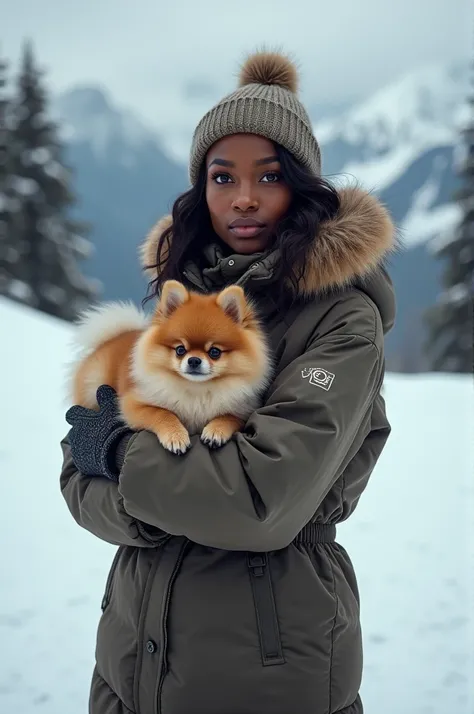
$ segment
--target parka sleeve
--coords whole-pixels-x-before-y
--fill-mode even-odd
[[[185,456],[176,456],[162,448],[154,434],[143,430],[129,445],[120,474],[119,486],[126,512],[174,535],[183,535],[203,545],[229,550],[269,551],[286,547],[309,521],[337,478],[362,423],[369,414],[383,378],[383,357],[373,339],[373,330],[366,335],[348,333],[348,323],[341,320],[334,329],[312,341],[305,352],[282,371],[271,386],[265,405],[251,416],[243,433],[239,433],[220,450],[211,451],[196,437],[192,437],[192,447]]]
[[[105,477],[97,476],[84,476],[77,469],[72,458],[70,446],[66,436],[61,442],[61,446],[63,454],[63,464],[60,477],[60,486],[62,494],[72,515],[78,524],[102,540],[115,545],[129,545],[139,547],[156,547],[168,535],[159,529],[145,524],[139,521],[124,510],[122,498],[118,490],[118,484]]]

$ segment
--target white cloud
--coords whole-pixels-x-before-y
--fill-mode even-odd
[[[321,0],[241,0],[231,3],[220,0],[169,0],[166,4],[152,0],[83,0],[69,5],[60,0],[39,3],[35,0],[18,0],[3,11],[8,34],[0,49],[12,60],[18,55],[21,41],[26,35],[33,39],[41,63],[48,71],[48,81],[55,91],[79,83],[103,83],[118,101],[129,106],[158,127],[173,115],[174,107],[181,106],[186,84],[194,81],[215,83],[218,95],[233,88],[238,64],[244,53],[263,43],[281,46],[295,55],[301,63],[303,97],[324,102],[368,92],[417,65],[435,60],[451,61],[468,57],[471,50],[471,0],[399,0],[394,4],[381,0],[339,0],[335,3]],[[189,100],[189,111],[198,118],[203,107],[201,101]],[[206,107],[213,98],[205,96]]]

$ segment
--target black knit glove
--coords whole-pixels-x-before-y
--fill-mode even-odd
[[[124,437],[130,435],[134,432],[125,424],[120,413],[115,390],[107,385],[103,385],[98,388],[96,396],[99,407],[98,411],[75,405],[68,410],[65,417],[67,421],[72,427],[68,435],[72,455],[75,465],[82,474],[90,476],[98,475],[106,476],[114,481],[118,481],[119,472],[115,457],[116,449],[120,442],[124,442]]]

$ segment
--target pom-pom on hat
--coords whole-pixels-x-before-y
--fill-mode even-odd
[[[261,51],[249,56],[242,66],[240,72],[238,89],[225,97],[202,118],[195,131],[192,144],[189,171],[191,183],[196,183],[202,163],[210,147],[223,137],[239,133],[248,133],[260,135],[283,146],[316,175],[321,174],[321,160],[319,144],[313,134],[309,116],[297,96],[298,86],[298,74],[296,66],[287,56],[274,52]]]

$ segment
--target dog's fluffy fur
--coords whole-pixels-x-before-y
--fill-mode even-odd
[[[269,380],[271,365],[266,341],[253,309],[239,286],[231,286],[217,294],[201,295],[189,291],[178,281],[166,281],[154,315],[148,318],[131,303],[109,303],[90,310],[81,317],[76,335],[76,341],[81,351],[72,375],[72,398],[75,403],[91,408],[97,408],[96,391],[101,384],[108,384],[116,390],[124,419],[132,428],[153,430],[164,447],[176,453],[184,453],[190,446],[190,433],[201,433],[201,439],[211,447],[217,447],[227,442],[257,407]],[[193,372],[188,358],[199,358],[198,372]],[[211,348],[218,348],[222,353],[214,360]],[[176,353],[178,346],[186,351],[183,356]]]

